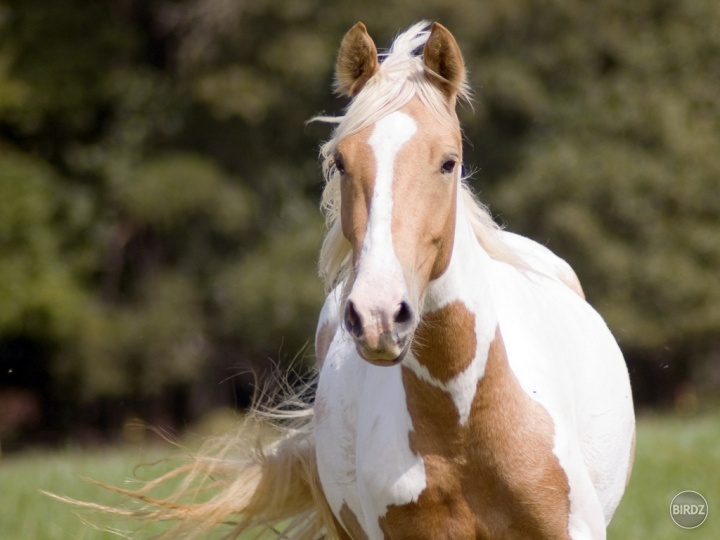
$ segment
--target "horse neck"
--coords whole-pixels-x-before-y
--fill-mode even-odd
[[[457,213],[453,251],[447,271],[428,285],[421,322],[417,330],[412,352],[405,364],[417,379],[422,381],[425,385],[413,385],[405,384],[408,394],[427,391],[429,385],[448,394],[454,401],[461,425],[467,422],[477,386],[485,371],[487,360],[497,336],[498,319],[493,304],[491,285],[491,259],[478,243],[463,205],[459,201]],[[408,372],[406,383],[412,378]]]
[[[475,329],[480,332],[479,338],[492,340],[497,324],[497,318],[492,295],[492,260],[485,250],[479,244],[463,200],[459,193],[457,204],[453,249],[448,267],[445,273],[429,283],[423,307],[423,318],[437,318],[437,313],[450,305],[460,305],[475,317]]]

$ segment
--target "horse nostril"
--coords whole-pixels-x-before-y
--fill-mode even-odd
[[[363,333],[361,318],[356,309],[352,301],[348,300],[345,312],[345,327],[356,338],[362,337]]]
[[[413,318],[412,312],[407,302],[402,301],[399,305],[393,319],[396,324],[403,324],[411,322]]]

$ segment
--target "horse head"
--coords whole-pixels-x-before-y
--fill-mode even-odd
[[[357,23],[343,38],[336,65],[337,90],[353,99],[328,148],[330,176],[338,177],[340,203],[339,218],[342,234],[350,247],[345,306],[342,315],[345,328],[354,340],[360,356],[373,364],[387,366],[400,362],[408,351],[420,318],[423,297],[429,282],[439,277],[448,267],[453,246],[458,191],[461,180],[462,136],[455,110],[457,96],[465,92],[465,67],[458,45],[448,30],[436,22],[425,35],[419,34],[424,43],[421,56],[416,55],[412,42],[396,42],[386,61],[381,63],[375,46],[362,23]]]

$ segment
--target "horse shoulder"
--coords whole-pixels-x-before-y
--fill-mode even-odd
[[[314,406],[314,434],[318,474],[324,495],[332,512],[335,526],[340,540],[352,538],[361,540],[366,537],[362,525],[365,521],[361,503],[357,491],[356,453],[358,408],[360,404],[360,390],[368,366],[355,357],[353,341],[342,331],[337,315],[337,303],[332,292],[328,297],[322,310],[316,335],[316,352],[319,376]]]
[[[632,451],[634,416],[627,369],[618,345],[602,318],[592,307],[563,285],[550,278],[524,273],[503,263],[496,263],[493,271],[495,303],[511,367],[524,391],[547,410],[555,426],[555,452],[567,474],[571,487],[573,514],[570,521],[580,531],[586,526],[599,532],[612,515],[624,490]]]
[[[339,330],[331,343],[320,374],[315,404],[315,435],[320,479],[327,499],[339,527],[355,539],[383,537],[379,520],[389,506],[404,503],[417,497],[425,485],[423,461],[413,452],[410,443],[412,424],[405,405],[400,366],[388,368],[370,366],[358,356],[351,338]]]

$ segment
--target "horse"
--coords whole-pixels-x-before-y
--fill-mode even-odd
[[[462,135],[455,110],[457,100],[467,97],[465,66],[456,40],[442,25],[416,26],[398,37],[382,63],[364,25],[358,23],[343,39],[337,62],[337,89],[353,100],[324,151],[327,178],[326,199],[330,229],[321,254],[321,268],[334,287],[323,308],[316,340],[320,374],[315,403],[314,434],[319,479],[342,538],[556,538],[602,538],[629,480],[634,450],[634,412],[626,365],[616,341],[597,312],[586,301],[571,267],[540,244],[495,228],[487,210],[475,201],[462,177]]]
[[[178,497],[157,501],[144,491],[129,493],[159,507],[150,517],[193,522],[202,530],[237,517],[231,536],[262,531],[279,538],[402,539],[602,539],[627,485],[633,464],[635,427],[631,388],[623,356],[607,325],[586,300],[573,268],[543,245],[501,229],[471,191],[463,174],[463,138],[455,106],[470,97],[465,66],[456,38],[441,24],[417,23],[397,37],[388,52],[380,55],[364,24],[358,23],[343,37],[336,61],[336,91],[351,99],[343,116],[317,118],[337,125],[321,153],[326,182],[322,202],[327,228],[318,263],[329,292],[320,314],[315,339],[318,377],[314,401],[294,413],[300,420],[271,443],[253,450],[244,462],[200,456],[184,473],[212,476],[214,488],[224,472],[227,482],[207,501],[181,505]],[[239,436],[222,447],[232,448]]]

